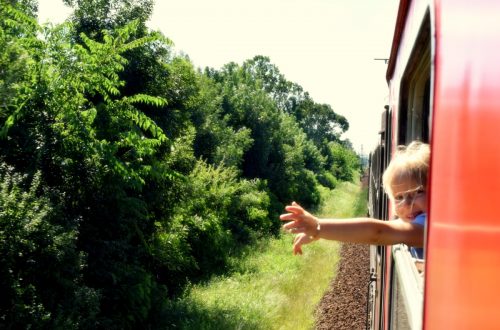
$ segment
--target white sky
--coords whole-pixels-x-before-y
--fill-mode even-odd
[[[399,0],[156,0],[154,12],[148,27],[160,31],[174,42],[176,50],[188,55],[196,67],[208,67],[218,68],[231,61],[239,64],[257,55],[268,56],[286,78],[302,86],[317,103],[327,103],[338,113],[344,115],[350,123],[350,128],[346,135],[357,151],[363,150],[365,154],[374,148],[378,137],[383,107],[388,101],[388,90],[385,78],[386,64],[382,61],[375,61],[374,58],[388,58],[390,51]],[[71,12],[58,0],[39,0],[39,19],[42,23],[49,20],[55,23],[61,22]]]

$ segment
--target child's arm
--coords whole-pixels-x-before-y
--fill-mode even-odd
[[[284,208],[290,213],[280,215],[281,221],[291,221],[282,227],[292,233],[303,233],[311,240],[306,243],[304,238],[301,239],[303,243],[299,245],[298,251],[300,251],[300,245],[309,243],[311,241],[318,238],[348,242],[359,243],[364,243],[376,245],[390,245],[400,243],[404,243],[412,246],[419,247],[423,246],[424,228],[421,226],[399,220],[389,221],[384,221],[368,218],[341,219],[319,219],[314,216],[295,203]]]

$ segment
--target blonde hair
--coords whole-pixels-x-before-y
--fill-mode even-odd
[[[382,177],[384,189],[391,199],[393,199],[393,194],[392,185],[395,179],[412,180],[425,188],[427,187],[427,183],[430,155],[430,149],[429,145],[419,141],[415,141],[406,146],[398,146],[396,153],[385,171]]]

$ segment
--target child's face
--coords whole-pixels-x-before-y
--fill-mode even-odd
[[[419,214],[427,212],[427,199],[425,187],[414,180],[395,179],[391,186],[393,194],[393,200],[396,215],[403,220],[410,222],[414,220]]]

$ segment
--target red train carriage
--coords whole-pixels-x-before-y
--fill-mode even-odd
[[[500,1],[435,0],[401,0],[386,78],[389,86],[390,100],[383,114],[379,145],[371,156],[370,173],[370,212],[373,217],[390,219],[393,215],[382,190],[380,177],[396,146],[416,139],[430,142],[432,151],[429,190],[429,216],[426,228],[425,260],[422,264],[412,258],[404,245],[388,247],[372,247],[369,319],[368,327],[374,329],[500,329],[500,50]]]

